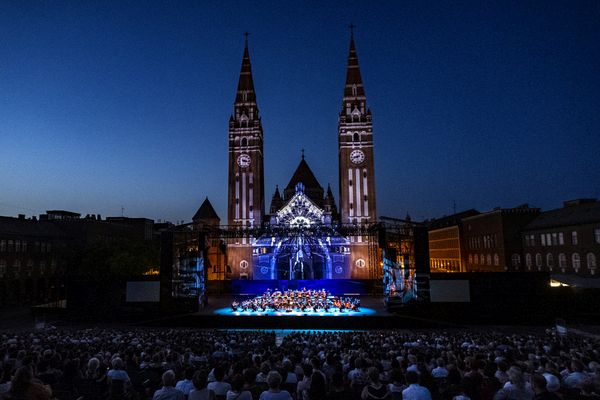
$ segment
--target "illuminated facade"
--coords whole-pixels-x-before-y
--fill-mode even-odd
[[[233,113],[229,122],[228,229],[237,233],[227,239],[227,265],[232,279],[371,279],[372,262],[368,236],[362,235],[342,236],[335,228],[340,225],[369,226],[376,222],[374,162],[371,113],[367,106],[353,37],[351,37],[343,102],[338,125],[338,146],[340,201],[339,213],[330,187],[325,191],[308,166],[303,155],[299,165],[282,194],[277,187],[273,196],[269,213],[265,215],[263,152],[263,132],[253,81],[247,40],[245,46]]]

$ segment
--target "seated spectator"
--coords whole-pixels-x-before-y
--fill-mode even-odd
[[[390,394],[388,388],[380,382],[379,375],[380,373],[378,369],[374,367],[368,369],[369,384],[365,386],[361,394],[361,399],[365,400],[370,399],[390,399]]]
[[[494,400],[532,400],[534,397],[534,392],[529,383],[525,381],[523,374],[520,368],[516,366],[513,366],[508,369],[507,375],[508,373],[509,380],[494,396]]]
[[[38,400],[50,400],[52,397],[52,393],[49,387],[44,385],[40,382],[33,379],[33,375],[31,369],[28,367],[20,367],[16,372],[14,377],[11,382],[11,387],[7,394],[9,399]]]
[[[431,371],[431,375],[435,378],[446,378],[448,375],[448,370],[446,369],[446,365],[444,359],[439,357],[436,361],[436,367]]]
[[[547,387],[548,383],[546,379],[543,375],[539,374],[534,374],[531,379],[532,383],[532,387],[535,395],[534,398],[536,400],[561,400],[561,397],[555,393],[549,391]]]
[[[224,368],[222,366],[214,367],[213,373],[214,377],[214,381],[208,384],[207,388],[215,393],[216,398],[225,398],[229,390],[231,390],[231,386],[228,382],[224,382],[225,372]]]
[[[259,400],[293,400],[289,392],[280,389],[282,378],[280,374],[276,371],[270,371],[267,377],[267,382],[269,390],[265,391],[260,395]]]
[[[252,400],[252,395],[250,391],[244,389],[244,379],[241,374],[236,374],[233,378],[231,382],[231,389],[227,392],[226,396],[226,400]]]
[[[352,398],[353,394],[351,390],[344,385],[344,377],[342,371],[336,371],[332,376],[331,384],[331,388],[327,395],[327,400],[344,400]]]
[[[159,389],[154,393],[153,400],[184,400],[184,396],[182,392],[175,388],[176,380],[175,374],[172,370],[168,370],[162,375],[162,379],[163,387]]]
[[[417,372],[411,370],[406,373],[406,379],[408,386],[407,388],[403,390],[402,395],[403,400],[431,400],[431,394],[429,390],[425,387],[419,385],[419,376]]]
[[[187,367],[184,373],[184,379],[177,382],[175,388],[179,390],[183,393],[186,398],[188,397],[189,393],[194,387],[192,380],[195,372],[195,369],[192,367]]]
[[[192,380],[194,388],[189,391],[188,400],[215,400],[215,395],[213,391],[207,388],[207,374],[202,371],[195,371],[194,375]]]
[[[388,385],[388,390],[390,393],[391,399],[396,400],[402,400],[402,391],[407,387],[404,383],[404,377],[401,370],[398,368],[393,368],[390,373],[390,381],[391,381]]]

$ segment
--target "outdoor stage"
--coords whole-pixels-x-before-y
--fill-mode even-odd
[[[418,317],[413,308],[413,315],[408,315],[388,312],[385,307],[381,296],[361,295],[361,312],[350,311],[336,312],[332,310],[328,313],[316,312],[306,312],[302,313],[298,311],[288,313],[284,312],[244,312],[234,313],[231,308],[231,302],[240,296],[223,295],[210,297],[206,306],[198,312],[172,316],[144,322],[144,326],[158,326],[187,327],[207,329],[294,329],[317,330],[325,329],[342,330],[368,330],[379,329],[447,327],[447,323],[439,323],[430,319]]]

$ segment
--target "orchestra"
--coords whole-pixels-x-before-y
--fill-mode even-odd
[[[231,305],[233,311],[240,311],[265,312],[269,310],[276,311],[290,312],[294,311],[307,312],[316,312],[320,311],[327,312],[334,311],[344,312],[344,310],[360,312],[360,298],[333,296],[324,289],[318,290],[308,290],[304,288],[300,290],[286,290],[282,292],[278,289],[273,290],[269,289],[261,295],[256,297],[242,300],[234,300]]]

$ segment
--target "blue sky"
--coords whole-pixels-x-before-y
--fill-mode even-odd
[[[226,222],[227,176],[227,125],[232,109],[243,49],[243,31],[248,31],[257,97],[265,134],[266,207],[277,184],[286,186],[305,148],[306,159],[323,186],[331,183],[337,196],[337,116],[340,110],[349,38],[348,23],[356,24],[355,39],[368,101],[373,113],[378,214],[402,217],[408,212],[417,220],[451,213],[455,201],[457,209],[507,207],[526,203],[546,209],[559,207],[563,200],[580,197],[600,197],[600,23],[599,1],[408,2],[292,1],[113,2],[21,1],[2,3],[0,13],[0,215],[36,215],[47,209],[67,209],[85,214],[120,215],[122,206],[126,216],[189,221],[206,195]]]

